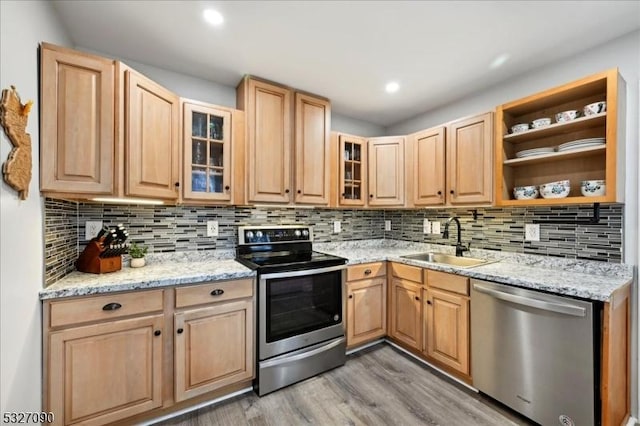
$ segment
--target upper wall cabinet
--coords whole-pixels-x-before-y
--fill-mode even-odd
[[[493,172],[493,112],[455,121],[448,125],[448,136],[446,153],[447,159],[447,182],[448,202],[452,204],[486,204],[492,202]]]
[[[125,101],[126,121],[125,144],[126,195],[141,197],[176,199],[178,195],[179,177],[179,130],[180,110],[179,98],[171,92],[135,71],[129,69],[125,70]]]
[[[247,145],[246,152],[247,202],[289,203],[293,200],[298,203],[327,205],[329,198],[329,149],[330,105],[327,100],[306,94],[296,93],[291,89],[246,76],[237,88],[237,107],[246,112]],[[291,120],[295,109],[295,122]],[[295,134],[295,145],[291,140]],[[295,189],[295,198],[291,195]]]
[[[183,103],[183,172],[183,200],[195,201],[204,203],[221,204],[229,204],[233,202],[236,185],[241,186],[243,178],[237,179],[236,173],[241,153],[237,151],[242,146],[244,130],[244,112],[216,106],[186,99]]]
[[[330,139],[330,103],[326,100],[300,93],[295,93],[295,173],[296,179],[295,186],[296,190],[295,203],[322,204],[328,204],[329,198]]]
[[[41,136],[41,191],[49,195],[61,195],[72,198],[84,199],[99,195],[142,197],[175,201],[178,197],[179,173],[179,100],[176,95],[119,62],[44,43],[41,48],[42,131]]]
[[[365,138],[334,132],[331,133],[332,159],[331,164],[332,168],[331,175],[332,181],[331,185],[332,189],[331,206],[366,206],[368,195],[368,188],[367,184],[368,174],[368,158],[367,141]]]
[[[114,160],[116,140],[114,123],[115,115],[115,68],[114,61],[42,43],[41,50],[41,104],[40,159],[41,168],[40,181],[41,192],[90,194],[112,194],[114,190]]]
[[[568,204],[623,201],[624,187],[624,142],[624,124],[624,107],[625,83],[615,68],[601,73],[515,101],[497,107],[496,152],[496,204],[506,206]],[[564,180],[570,180],[570,191],[567,198],[543,198],[515,200],[513,194],[514,187],[535,186]],[[580,183],[585,180],[605,180],[605,195],[587,191],[590,196],[583,196]],[[535,128],[531,124],[540,118],[548,118],[552,123]],[[557,121],[556,114],[569,111],[577,111],[577,118],[567,113],[563,119]],[[523,131],[515,133],[510,132],[515,124],[523,124]],[[586,105],[592,105],[592,109],[585,111]]]
[[[404,152],[404,137],[383,137],[379,138],[372,138],[368,140],[369,202],[369,206],[403,206],[405,198],[405,188],[404,179],[405,171],[404,167],[405,163]]]
[[[418,132],[409,136],[406,156],[407,170],[407,206],[474,205],[488,204],[492,203],[493,177],[493,112],[457,120],[447,124]]]

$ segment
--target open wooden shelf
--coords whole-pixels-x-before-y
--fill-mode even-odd
[[[597,115],[582,117],[576,119],[568,122],[556,123],[537,129],[532,129],[525,132],[504,135],[502,140],[514,143],[520,143],[555,135],[571,133],[581,130],[597,127],[601,127],[605,125],[606,121],[606,112]]]
[[[606,196],[591,197],[576,196],[570,197],[549,199],[539,198],[527,200],[519,200],[513,199],[503,200],[501,205],[506,206],[523,207],[530,206],[553,205],[582,204],[588,204],[605,202],[609,202]]]
[[[502,163],[506,166],[515,167],[524,166],[533,164],[553,162],[585,157],[604,154],[606,151],[606,145],[596,146],[560,152],[556,152],[521,158],[517,158],[506,160]]]

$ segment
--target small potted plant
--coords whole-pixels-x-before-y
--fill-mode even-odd
[[[132,243],[129,248],[129,254],[131,257],[130,266],[134,268],[141,267],[145,266],[145,259],[144,257],[148,251],[148,247],[136,244],[137,243]]]

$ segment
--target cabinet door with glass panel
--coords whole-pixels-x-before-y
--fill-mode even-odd
[[[367,139],[358,137],[342,134],[339,137],[340,144],[339,157],[340,155],[339,163],[341,166],[339,170],[340,175],[339,188],[339,204],[343,205],[364,206],[366,201],[367,185]]]
[[[184,103],[184,185],[183,198],[187,200],[195,200],[225,202],[231,202],[231,121],[232,113],[226,110],[189,103]]]

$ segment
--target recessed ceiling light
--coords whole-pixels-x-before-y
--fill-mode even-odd
[[[224,22],[224,18],[221,13],[216,10],[212,9],[208,9],[204,10],[203,15],[204,19],[210,24],[214,26],[218,26],[222,24]]]
[[[494,58],[493,60],[490,64],[490,69],[495,69],[500,67],[505,63],[507,62],[509,58],[509,54],[505,53],[503,53]]]
[[[393,81],[386,84],[385,89],[387,93],[394,93],[398,91],[400,86],[399,87],[399,83]]]

